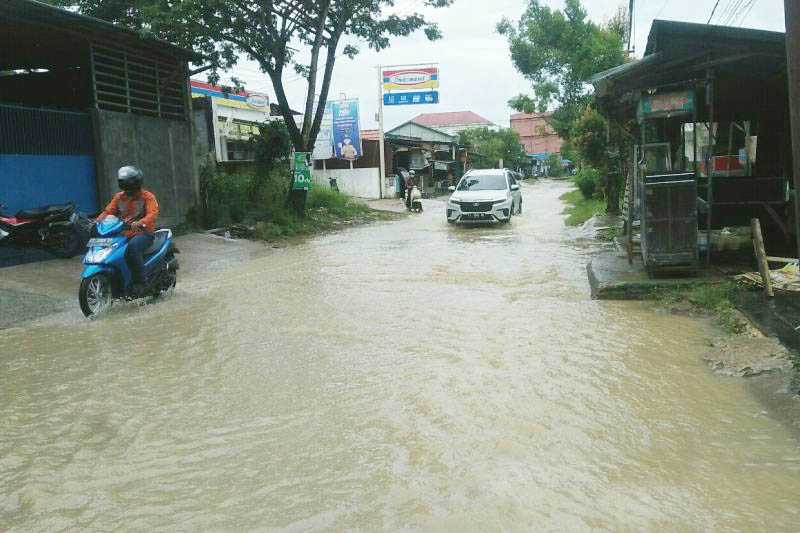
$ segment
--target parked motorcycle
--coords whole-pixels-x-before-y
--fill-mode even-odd
[[[60,257],[72,257],[82,252],[88,239],[91,222],[76,212],[74,204],[70,202],[62,205],[51,205],[19,211],[15,216],[4,214],[0,204],[0,245],[29,246],[40,246]]]
[[[177,280],[178,261],[175,255],[178,251],[174,244],[171,229],[156,230],[153,243],[144,253],[146,287],[142,294],[131,293],[132,275],[125,256],[129,240],[122,232],[131,227],[117,217],[109,216],[96,224],[92,238],[87,242],[88,250],[83,261],[85,265],[79,290],[79,304],[84,315],[89,318],[94,318],[109,310],[115,299],[133,300],[145,296],[157,298],[163,293],[175,287]]]

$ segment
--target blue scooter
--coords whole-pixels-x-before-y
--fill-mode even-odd
[[[87,318],[94,318],[109,310],[115,299],[132,300],[143,297],[142,293],[135,295],[131,293],[132,275],[125,258],[125,254],[129,239],[121,233],[130,227],[117,217],[109,216],[95,225],[94,234],[87,244],[88,250],[83,260],[84,266],[79,292],[79,302],[82,311]],[[156,298],[176,285],[178,265],[175,255],[178,251],[174,244],[171,230],[163,229],[155,232],[153,244],[144,252],[146,282],[144,295]]]

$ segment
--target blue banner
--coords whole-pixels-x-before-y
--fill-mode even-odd
[[[426,91],[424,92],[409,92],[384,94],[384,106],[410,105],[437,104],[439,103],[439,91]]]
[[[332,119],[332,135],[335,153],[335,157],[347,160],[355,160],[363,155],[360,133],[359,114],[359,106],[357,100],[343,100],[330,103]]]

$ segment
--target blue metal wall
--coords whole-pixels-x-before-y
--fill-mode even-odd
[[[88,114],[0,105],[0,203],[4,204],[8,213],[47,204],[74,202],[80,211],[93,212],[99,209],[97,191],[91,121]]]

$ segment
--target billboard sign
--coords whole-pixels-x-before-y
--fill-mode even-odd
[[[313,160],[325,160],[334,158],[333,141],[333,123],[330,102],[326,107],[317,137],[313,152]]]
[[[430,67],[428,68],[412,68],[396,70],[387,70],[383,71],[383,88],[388,91],[395,90],[412,90],[435,89],[439,87],[439,71],[438,67]]]
[[[439,91],[427,91],[425,92],[408,92],[383,94],[384,106],[412,105],[433,104],[439,104]]]
[[[361,157],[363,153],[361,141],[358,100],[342,100],[331,102],[330,105],[332,120],[332,134],[334,151],[335,157],[352,161]]]

